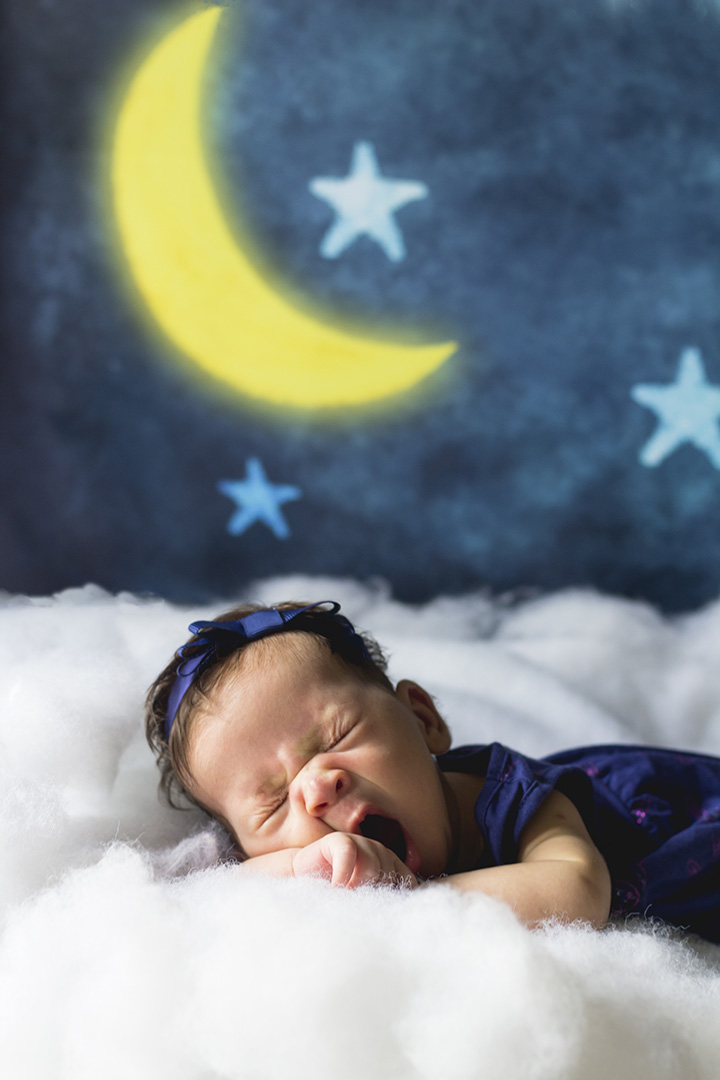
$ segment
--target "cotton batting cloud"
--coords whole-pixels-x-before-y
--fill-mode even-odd
[[[225,834],[196,811],[178,812],[159,803],[155,763],[143,740],[142,715],[145,689],[186,635],[187,624],[216,610],[177,607],[88,587],[45,599],[6,597],[0,609],[0,638],[3,660],[0,721],[0,1075],[16,1080],[146,1078],[150,1080],[321,1079],[458,1080],[502,1076],[511,1080],[633,1076],[636,1080],[716,1076],[720,1057],[720,948],[636,919],[598,933],[576,926],[529,931],[497,900],[432,888],[406,893],[370,887],[346,893],[314,880],[277,881],[244,875],[242,867],[224,864]],[[653,742],[720,754],[720,602],[673,621],[640,603],[574,590],[510,604],[477,594],[412,608],[355,582],[295,577],[262,582],[241,599],[338,599],[355,624],[375,634],[391,653],[391,675],[418,679],[434,693],[458,743],[500,740],[532,756],[590,742]]]

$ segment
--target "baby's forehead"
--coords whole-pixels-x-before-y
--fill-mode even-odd
[[[338,656],[332,652],[329,642],[321,636],[300,630],[287,631],[277,634],[269,635],[254,642],[240,652],[238,670],[244,667],[250,673],[261,673],[268,668],[275,668],[278,663],[296,668],[304,668],[311,671],[324,669],[329,666],[343,665]]]
[[[193,734],[191,754],[196,766],[201,759],[215,754],[226,736],[241,740],[245,746],[251,746],[282,734],[283,728],[299,729],[309,716],[314,726],[305,725],[304,736],[311,741],[316,738],[322,724],[355,696],[358,677],[350,667],[331,651],[329,644],[313,635],[301,632],[293,632],[266,638],[253,643],[227,659],[216,681],[203,697]]]
[[[332,650],[329,643],[322,637],[302,631],[287,631],[260,639],[231,655],[223,666],[214,688],[223,696],[228,693],[242,693],[242,689],[266,679],[276,684],[284,675],[295,680],[299,674],[306,683],[331,679],[335,683],[351,682],[358,678],[357,673]],[[211,690],[209,698],[214,696]]]

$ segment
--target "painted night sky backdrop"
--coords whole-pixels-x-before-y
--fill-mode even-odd
[[[717,595],[720,584],[720,7],[712,0],[315,0],[235,0],[224,8],[167,0],[5,0],[2,45],[4,94],[1,588],[39,594],[86,582],[189,601],[230,596],[260,577],[294,572],[385,578],[399,599],[417,601],[450,591],[591,585],[683,611]],[[159,71],[175,32],[219,16],[202,69],[174,60],[173,82],[130,95],[136,73],[151,60]],[[397,365],[389,342],[419,371],[419,346],[457,344],[444,361],[390,393]],[[190,124],[183,97],[200,105],[202,152],[186,163],[178,156]],[[328,407],[320,398],[335,383],[360,397]],[[351,342],[348,352],[323,352],[326,328]],[[159,196],[151,211],[139,212],[153,175]],[[213,199],[222,212],[216,229],[201,216]],[[180,344],[181,330],[199,341],[196,355]],[[118,151],[120,117],[132,133]],[[221,337],[231,357],[220,374]]]

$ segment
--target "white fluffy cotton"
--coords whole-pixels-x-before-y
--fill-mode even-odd
[[[11,1080],[144,1080],[263,1080],[267,1078],[373,1080],[458,1080],[502,1076],[507,1080],[716,1078],[720,1070],[720,949],[636,920],[600,933],[573,926],[527,932],[503,905],[484,897],[462,897],[438,886],[409,894],[369,888],[349,894],[315,881],[277,881],[243,876],[242,868],[217,864],[225,838],[198,814],[172,811],[157,800],[155,766],[141,732],[144,689],[183,639],[188,621],[211,612],[107,595],[89,586],[46,601],[7,597],[0,611],[3,664],[0,699],[0,1075]],[[644,605],[574,590],[512,606],[477,596],[409,608],[357,583],[293,578],[262,583],[253,599],[337,597],[350,617],[389,647],[393,676],[417,677],[436,695],[459,742],[499,739],[531,754],[600,741],[648,741],[720,753],[720,603],[671,621]]]

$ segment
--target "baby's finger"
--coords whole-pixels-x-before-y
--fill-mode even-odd
[[[418,887],[418,882],[416,877],[405,863],[396,856],[394,858],[394,864],[390,874],[391,878],[391,883],[396,887],[409,889]]]
[[[392,850],[385,847],[378,842],[374,842],[373,850],[377,860],[377,868],[375,872],[374,880],[379,884],[400,888],[412,888],[417,887],[417,880],[409,869]]]
[[[347,887],[351,885],[358,858],[358,851],[351,837],[344,835],[336,834],[331,837],[330,851],[326,849],[326,856],[332,864],[332,887]]]
[[[313,843],[299,850],[293,858],[293,875],[298,876],[312,875],[330,879],[332,875],[332,861],[327,857],[318,843]]]

